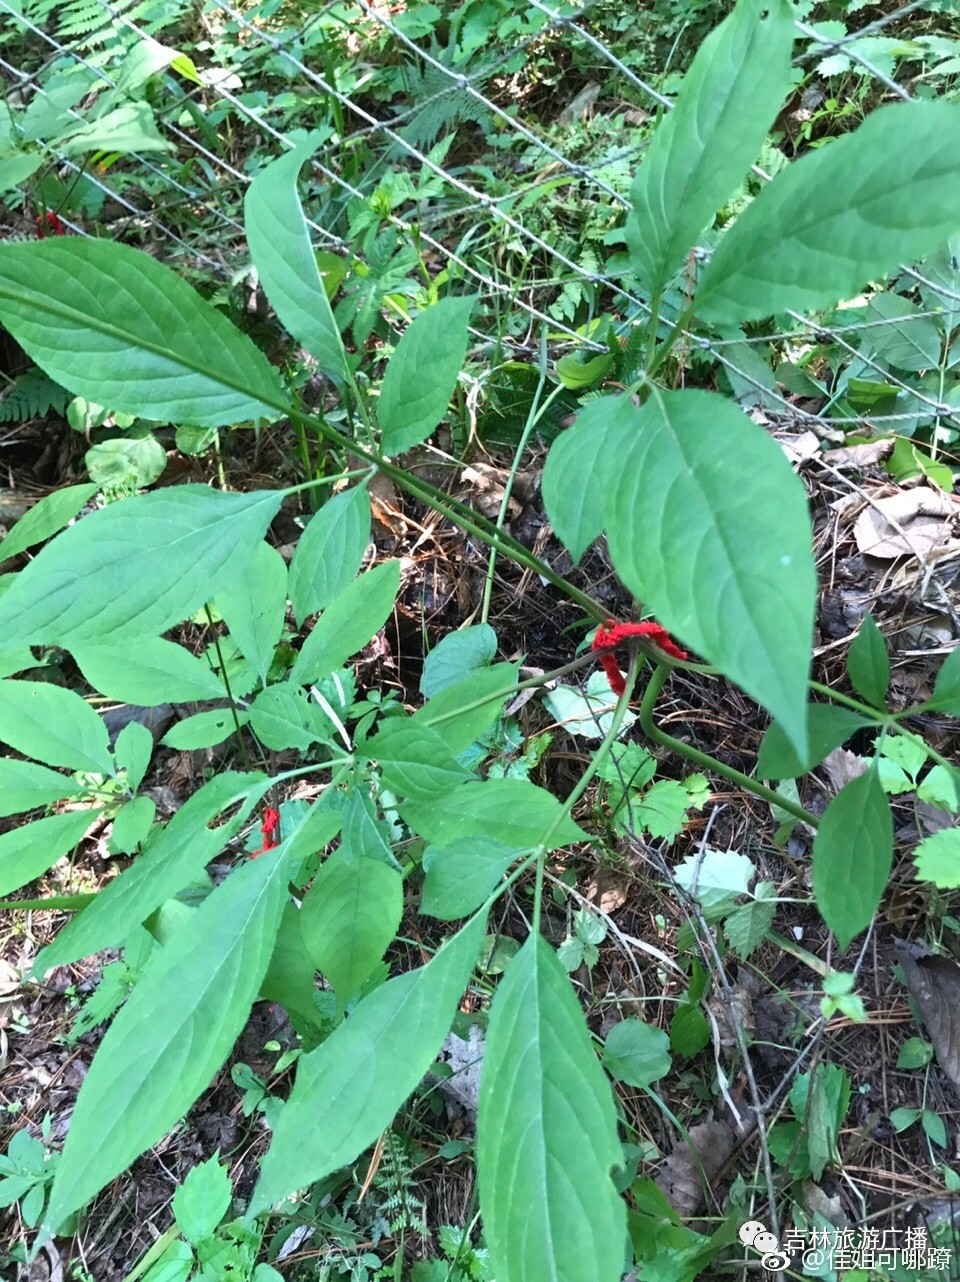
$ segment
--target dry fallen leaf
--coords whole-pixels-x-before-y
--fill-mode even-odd
[[[949,958],[933,954],[925,954],[919,946],[896,940],[895,944],[907,987],[916,1002],[941,1066],[960,1094],[960,964]]]
[[[842,748],[838,748],[831,752],[821,763],[823,769],[833,789],[838,792],[847,784],[867,771],[869,764],[864,758],[849,750]]]
[[[817,434],[811,430],[807,430],[797,435],[779,437],[779,444],[795,469],[820,452],[821,441]]]
[[[496,519],[499,515],[509,475],[508,471],[483,463],[476,463],[463,469],[460,478],[462,486],[459,497],[468,499],[489,519]],[[508,518],[515,518],[522,512],[522,506],[512,493],[507,510]],[[514,488],[519,493],[515,482]]]
[[[755,1030],[752,999],[752,994],[742,983],[732,985],[729,994],[725,995],[716,989],[707,1000],[707,1005],[716,1022],[721,1046],[728,1050],[738,1046],[737,1029],[742,1029],[748,1038],[752,1040]]]
[[[664,1160],[656,1177],[656,1183],[680,1216],[694,1216],[704,1203],[705,1188],[711,1186],[733,1151],[735,1139],[732,1129],[724,1122],[709,1118],[704,1122],[690,1128],[687,1134],[696,1154],[682,1136],[669,1156]]]
[[[878,463],[891,454],[895,443],[893,437],[830,450],[823,453],[823,459],[839,469],[850,468],[863,469]]]
[[[596,904],[600,911],[609,915],[615,912],[627,902],[633,884],[614,870],[600,867],[595,876],[587,888],[585,897]]]
[[[951,522],[960,515],[960,506],[951,496],[925,486],[898,491],[887,497],[872,500],[855,521],[854,534],[860,553],[883,559],[894,559],[904,556],[913,556],[923,561],[935,550],[942,551],[960,543],[952,538]]]

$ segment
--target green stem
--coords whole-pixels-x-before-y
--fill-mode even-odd
[[[299,419],[347,453],[352,453],[365,460],[403,489],[484,542],[502,552],[518,563],[551,582],[598,621],[606,621],[608,613],[602,606],[567,580],[516,540],[497,528],[495,524],[437,488],[408,474],[405,470],[389,462],[373,448],[362,446],[346,437],[328,424],[289,407],[286,411],[292,422]],[[316,482],[307,482],[288,488],[285,493],[292,494],[308,490]]]
[[[828,686],[815,681],[809,681],[810,689],[861,714],[885,733],[895,730],[904,730],[902,722],[911,717],[919,715],[924,711],[926,705],[916,705],[896,713],[882,712],[854,698],[833,690]],[[956,765],[924,740],[925,750],[930,758],[951,771],[956,771]]]
[[[234,726],[234,730],[243,763],[246,770],[251,770],[251,764],[243,737],[235,700],[231,690],[227,669],[209,607],[205,607],[206,616],[213,635],[213,642],[219,665],[220,675],[223,681],[228,699]]]
[[[678,339],[684,334],[686,327],[694,312],[694,303],[691,302],[679,316],[669,336],[661,346],[653,351],[649,360],[646,372],[648,380],[652,380],[663,365]]]
[[[573,809],[582,797],[594,776],[608,755],[618,735],[629,706],[639,664],[639,655],[634,653],[623,692],[619,697],[610,725],[583,775],[559,809],[536,850],[537,868],[533,920],[533,932],[539,931],[545,861],[553,836],[570,815]]]
[[[810,680],[809,685],[810,690],[825,696],[832,701],[843,705],[863,715],[871,721],[877,724],[893,724],[893,717],[858,700],[832,689],[828,686],[816,681]]]
[[[542,363],[540,381],[518,444],[504,491],[496,523],[497,530],[502,532],[517,472],[531,434],[553,402],[564,390],[562,384],[558,384],[541,405],[539,403],[546,377],[545,363]],[[484,590],[481,617],[481,622],[486,623],[489,616],[495,572],[497,553],[496,547],[491,547]]]
[[[718,774],[744,790],[791,814],[814,829],[819,826],[819,819],[800,805],[733,768],[662,731],[653,722],[654,708],[671,668],[665,664],[658,664],[649,681],[639,708],[639,722],[646,735],[655,742],[688,759],[711,773]]]
[[[316,478],[310,454],[308,437],[302,421],[294,421],[294,427],[297,439],[304,479],[306,481],[312,481]],[[316,509],[315,496],[311,490],[310,495],[312,510]]]
[[[649,369],[653,362],[656,352],[656,344],[658,332],[663,292],[661,288],[651,299],[645,367]]]
[[[544,686],[551,682],[596,662],[597,656],[593,653],[587,653],[566,664],[549,672],[504,686],[499,690],[460,706],[436,717],[430,724],[441,724],[447,721],[459,718],[481,707],[524,690]]]

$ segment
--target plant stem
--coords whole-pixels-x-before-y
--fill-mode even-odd
[[[886,733],[892,730],[904,730],[902,722],[911,717],[919,715],[924,711],[925,705],[919,704],[896,713],[882,712],[849,696],[833,690],[828,686],[815,681],[810,681],[809,686],[811,690],[824,695],[831,700],[858,712]],[[930,758],[951,771],[956,771],[956,765],[924,740],[925,750]]]
[[[657,348],[650,352],[646,373],[648,378],[651,381],[663,365],[676,342],[678,338],[682,337],[694,310],[694,304],[690,303],[678,317],[668,338]]]
[[[245,769],[250,770],[251,764],[243,737],[235,700],[231,690],[227,669],[209,608],[205,606],[205,613],[213,635],[213,642],[219,665],[220,673],[227,695],[234,725],[234,730]]]
[[[391,463],[371,447],[362,446],[346,437],[328,424],[287,406],[284,411],[292,421],[299,419],[347,453],[352,453],[365,460],[400,487],[467,531],[555,585],[599,622],[606,621],[608,612],[598,603],[567,580],[525,547],[472,509],[433,486],[410,475],[403,469]],[[306,482],[287,489],[285,493],[294,494],[308,489],[317,482]]]
[[[824,695],[832,701],[843,705],[862,714],[871,721],[879,725],[893,724],[895,719],[891,716],[860,701],[835,690],[819,682],[811,680],[808,684],[811,691]]]
[[[662,731],[653,722],[653,710],[671,668],[665,664],[658,664],[649,681],[639,708],[639,723],[649,738],[697,764],[707,771],[720,775],[744,790],[791,814],[815,830],[819,825],[819,819],[800,805],[735,769]]]
[[[541,378],[516,450],[512,466],[504,488],[503,496],[495,527],[502,532],[517,472],[531,434],[552,403],[564,390],[562,384],[558,384],[541,406],[539,403],[545,381],[546,374],[545,361],[541,366]],[[481,617],[481,622],[487,623],[489,614],[494,580],[497,551],[496,547],[491,547],[484,590]]]
[[[590,782],[609,753],[618,735],[628,708],[639,665],[639,655],[635,652],[632,658],[623,693],[619,696],[610,725],[583,775],[561,806],[536,850],[537,868],[533,920],[533,929],[535,933],[539,931],[545,861],[553,835],[568,817],[585,792]]]

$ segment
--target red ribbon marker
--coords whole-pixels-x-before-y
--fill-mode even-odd
[[[63,236],[67,234],[66,228],[57,214],[49,210],[45,215],[38,215],[35,221],[36,235],[38,239],[43,239],[50,235]]]
[[[270,807],[265,807],[263,817],[263,822],[260,829],[263,839],[261,848],[251,853],[251,858],[256,857],[278,846],[280,842],[279,826],[280,822],[280,815],[277,809]]]
[[[617,663],[613,650],[631,637],[647,637],[667,655],[681,660],[687,658],[687,652],[677,646],[663,627],[654,621],[639,623],[616,623],[612,620],[607,624],[599,626],[593,638],[591,650],[599,654],[599,659],[612,690],[619,698],[626,689],[625,681]]]

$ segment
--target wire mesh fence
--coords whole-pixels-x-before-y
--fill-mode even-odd
[[[555,351],[607,352],[610,327],[621,344],[650,318],[650,306],[620,247],[631,184],[656,116],[672,106],[669,76],[648,73],[596,18],[598,2],[556,7],[541,0],[501,4],[496,42],[467,26],[475,7],[467,5],[455,39],[439,44],[432,21],[437,8],[328,3],[306,12],[274,0],[247,7],[212,0],[193,15],[196,65],[149,59],[190,8],[163,0],[0,0],[6,30],[0,42],[0,65],[8,106],[25,113],[27,143],[64,190],[84,192],[79,213],[59,212],[70,231],[126,240],[189,272],[229,281],[248,266],[243,227],[243,193],[259,166],[310,134],[317,145],[303,199],[317,248],[341,256],[356,284],[338,312],[361,342],[387,297],[413,293],[445,271],[479,296],[473,335],[508,357],[537,351],[544,326]],[[938,369],[906,362],[916,378],[888,358],[892,343],[912,344],[936,322],[950,334],[960,299],[954,275],[936,266],[904,264],[891,297],[919,296],[919,304],[841,311],[814,321],[793,312],[774,329],[685,335],[692,361],[708,362],[744,404],[796,423],[911,433],[921,421],[942,434],[960,427],[960,407],[949,393],[950,344],[945,342]],[[798,20],[798,66],[842,52],[885,98],[910,98],[908,90],[868,56],[862,41],[923,7],[917,0],[845,34]],[[138,129],[84,156],[75,143],[108,94],[113,104],[136,101]],[[663,308],[665,319],[675,319],[710,244],[703,244]],[[36,213],[36,182],[21,195],[7,191],[6,202],[30,235]],[[163,69],[165,86],[146,101],[130,65]],[[803,356],[813,347],[827,353],[834,379],[817,380],[804,373]],[[565,89],[565,70],[575,63],[595,69],[596,77],[575,94]],[[747,200],[768,177],[770,154],[742,195]],[[373,72],[390,69],[386,89]]]

